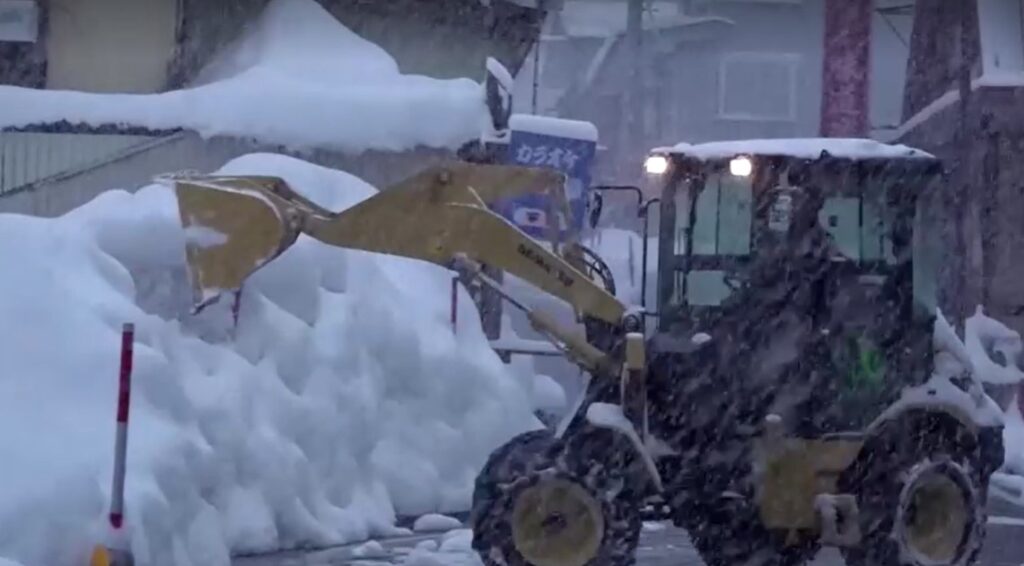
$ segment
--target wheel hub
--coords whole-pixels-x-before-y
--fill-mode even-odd
[[[953,564],[958,559],[970,526],[969,509],[961,486],[947,475],[933,471],[919,478],[910,495],[904,514],[904,540],[910,550],[930,563],[939,564]]]
[[[565,479],[557,478],[542,481],[525,489],[517,498],[514,505],[512,527],[513,541],[517,550],[528,563],[537,566],[583,566],[595,558],[602,543],[604,531],[604,520],[599,503],[583,486]]]

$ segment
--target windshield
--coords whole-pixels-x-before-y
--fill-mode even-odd
[[[675,211],[673,254],[680,258],[678,271],[674,274],[671,301],[674,306],[718,306],[731,295],[756,256],[765,252],[751,247],[755,238],[754,191],[751,178],[722,173],[708,175],[702,186],[693,181],[681,181],[672,192],[671,201]],[[887,204],[887,195],[893,187],[885,179],[876,179],[825,198],[817,214],[817,224],[828,236],[835,260],[854,263],[864,277],[880,283],[898,262],[894,252],[892,237],[893,210]],[[934,233],[937,216],[920,205],[914,217],[914,238],[909,259],[913,259],[914,296],[919,305],[931,309],[935,306],[935,270],[942,250],[936,248],[936,239],[925,236]],[[763,205],[767,208],[764,222],[768,231],[788,230],[789,199],[784,196]],[[787,186],[788,190],[798,190],[802,187]]]

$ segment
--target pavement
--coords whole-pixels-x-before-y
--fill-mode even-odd
[[[481,566],[480,562],[468,546],[469,530],[403,536],[368,544],[345,545],[325,550],[284,552],[271,555],[235,558],[232,566]],[[988,534],[978,566],[1024,566],[1024,509],[992,498]],[[637,566],[704,566],[684,531],[663,522],[645,522],[640,544],[637,553]],[[835,549],[825,549],[812,561],[811,566],[841,566],[845,563]]]

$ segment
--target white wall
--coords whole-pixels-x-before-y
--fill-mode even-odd
[[[146,93],[158,92],[164,88],[169,64],[173,56],[178,15],[178,0],[50,0],[47,39],[47,88],[102,92]]]
[[[978,0],[979,20],[981,36],[983,68],[985,73],[1012,72],[1019,73],[1024,71],[1024,43],[1022,35],[1022,18],[1024,18],[1024,8],[1021,0]]]

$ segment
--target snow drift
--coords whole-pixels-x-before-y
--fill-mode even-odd
[[[514,379],[489,348],[468,295],[461,296],[458,334],[448,327],[449,272],[417,261],[327,247],[305,237],[249,280],[242,294],[238,328],[232,326],[228,300],[194,317],[188,315],[189,296],[183,261],[183,235],[171,189],[155,184],[133,194],[113,190],[57,220],[0,214],[0,257],[9,268],[0,284],[0,355],[7,369],[0,378],[0,425],[6,465],[0,489],[0,556],[32,566],[82,565],[92,544],[102,539],[112,459],[119,335],[122,322],[134,322],[137,338],[128,461],[127,498],[131,546],[139,564],[225,566],[231,553],[357,540],[392,533],[395,515],[468,509],[473,477],[491,450],[515,434],[539,426],[532,414],[531,392]],[[219,173],[278,175],[324,207],[339,211],[374,193],[374,189],[350,175],[279,155],[253,154],[229,162]]]
[[[404,151],[420,145],[439,148],[455,148],[478,135],[487,115],[481,85],[469,79],[441,80],[423,76],[401,74],[395,60],[381,48],[351,32],[314,0],[272,0],[258,20],[233,44],[223,51],[200,73],[197,84],[185,89],[157,94],[99,94],[0,86],[0,127],[20,127],[65,121],[73,124],[134,126],[158,130],[184,128],[206,137],[225,136],[245,137],[298,149],[319,148],[358,153],[367,149]]]
[[[1024,379],[1020,366],[1024,344],[1019,333],[985,314],[984,309],[979,306],[974,314],[965,321],[965,349],[977,374],[982,381],[997,386],[1018,386]],[[1004,424],[1005,461],[1001,470],[992,479],[996,492],[1024,507],[1024,422],[1016,400],[1011,400],[1007,409]]]

